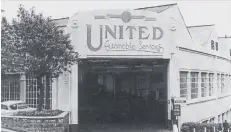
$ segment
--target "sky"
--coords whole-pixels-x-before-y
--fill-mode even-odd
[[[16,17],[17,11],[20,4],[24,5],[25,9],[30,9],[31,7],[35,7],[37,13],[42,13],[46,16],[51,16],[54,20],[55,18],[70,17],[80,11],[94,10],[101,9],[132,9],[159,5],[177,3],[178,6],[182,14],[187,26],[200,25],[215,24],[215,26],[219,36],[231,36],[231,1],[227,0],[221,1],[202,1],[196,0],[192,1],[186,0],[170,1],[164,0],[160,1],[156,0],[143,1],[135,0],[126,0],[122,1],[110,0],[106,0],[102,1],[96,0],[91,1],[89,0],[82,1],[78,0],[76,1],[72,0],[68,1],[58,1],[52,0],[48,1],[42,0],[38,1],[32,0],[26,0],[22,1],[18,0],[1,0],[1,8],[6,11],[2,14],[9,19]]]

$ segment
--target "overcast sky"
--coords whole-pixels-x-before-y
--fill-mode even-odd
[[[42,0],[39,1],[31,0],[22,1],[18,0],[1,0],[1,8],[5,10],[4,14],[9,20],[16,16],[17,11],[20,4],[22,4],[28,9],[34,6],[37,12],[42,12],[46,16],[50,16],[53,18],[69,17],[78,12],[78,11],[82,11],[98,9],[132,9],[144,7],[160,5],[165,4],[177,3],[183,16],[185,21],[188,26],[194,25],[215,24],[219,36],[223,36],[226,35],[231,36],[231,1],[228,0],[224,1],[201,1],[197,0],[193,2],[188,0],[184,1],[183,0],[173,1],[168,1],[164,0],[160,1],[155,0],[143,1],[134,0],[116,1],[117,0],[99,1],[96,0],[92,1],[87,0],[85,1],[58,1],[52,0],[48,1]]]

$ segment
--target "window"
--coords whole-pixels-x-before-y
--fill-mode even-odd
[[[221,83],[220,79],[221,81],[220,75],[221,74],[217,74],[217,92],[220,93],[220,81]]]
[[[216,42],[216,49],[218,52],[218,42]]]
[[[207,83],[206,85],[207,80],[206,75],[208,74],[205,73],[201,73],[201,97],[205,97],[206,95],[207,87]]]
[[[18,74],[8,75],[10,74],[4,74],[3,76],[2,74],[1,83],[1,101],[15,100],[19,100],[20,98],[20,75]]]
[[[180,72],[180,97],[186,97],[187,99],[187,79],[188,81],[187,76],[187,72]]]
[[[27,103],[30,107],[35,108],[37,108],[38,102],[39,104],[38,100],[39,101],[38,97],[39,93],[39,89],[37,87],[37,79],[33,77],[29,76],[26,76],[26,105]],[[43,108],[45,108],[46,103],[45,98],[46,100],[46,93],[47,83],[49,86],[49,104],[48,104],[51,109],[52,99],[52,86],[51,79],[49,79],[45,77],[42,78],[42,82],[44,85],[44,93]]]
[[[190,78],[191,82],[191,99],[197,98],[198,96],[198,73],[194,72],[193,71],[190,75],[191,79]]]
[[[222,74],[221,77],[221,94],[225,93],[224,92],[225,84],[224,74]]]
[[[8,110],[8,107],[5,105],[1,104],[1,109]]]
[[[215,45],[214,47],[214,42],[215,41],[211,40],[211,49],[214,50]]]
[[[228,79],[229,77],[227,73],[225,76],[225,90],[224,91],[225,93],[228,92],[228,85],[229,81],[228,83],[229,80]]]
[[[209,96],[213,95],[213,86],[214,88],[213,83],[214,79],[214,75],[215,74],[211,73],[209,75]]]

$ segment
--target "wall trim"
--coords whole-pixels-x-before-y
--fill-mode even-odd
[[[179,47],[179,50],[182,51],[188,52],[191,53],[198,54],[206,56],[215,58],[227,61],[230,63],[231,63],[231,59],[230,59],[223,57],[208,53],[207,53],[200,51],[190,49],[182,47]]]
[[[201,97],[201,100],[196,101],[195,99],[195,101],[191,100],[193,102],[188,101],[190,102],[186,104],[187,106],[197,104],[203,103],[215,100],[217,99],[215,98],[204,99],[204,101]]]

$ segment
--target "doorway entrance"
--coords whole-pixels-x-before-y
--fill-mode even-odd
[[[79,66],[80,77],[79,84],[79,124],[99,124],[115,123],[146,124],[148,123],[153,124],[166,125],[167,119],[167,108],[168,104],[167,91],[167,70],[168,60],[159,59],[153,60],[148,60],[144,59],[140,60],[132,60],[128,59],[120,60],[116,59],[110,60],[89,60],[83,60],[83,64]]]

